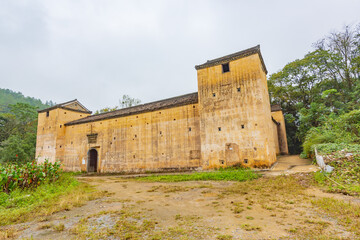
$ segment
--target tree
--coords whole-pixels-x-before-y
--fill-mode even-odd
[[[108,112],[113,111],[124,108],[135,106],[140,104],[141,102],[141,100],[133,98],[132,98],[128,95],[123,95],[122,99],[119,100],[119,106],[111,107],[107,107],[96,111],[95,114],[99,114]]]
[[[141,102],[141,100],[134,98],[132,98],[128,95],[123,95],[122,99],[119,100],[119,107],[121,108],[125,108],[135,106],[140,104]]]
[[[117,110],[119,108],[116,106],[112,108],[110,107],[106,107],[102,109],[98,110],[93,114],[97,115],[95,114],[100,114],[113,111]]]
[[[299,153],[301,150],[300,146],[304,141],[310,129],[320,126],[330,119],[360,107],[360,24],[356,29],[346,25],[343,30],[339,32],[332,32],[326,37],[314,44],[315,50],[305,55],[304,58],[296,60],[288,64],[280,71],[269,76],[269,92],[272,104],[280,104],[284,112],[285,116],[289,148],[290,153]]]
[[[0,114],[0,161],[5,162],[13,162],[22,163],[28,161],[32,161],[35,157],[36,136],[37,126],[37,116],[36,107],[23,103],[18,103],[13,105],[9,104],[10,113]]]

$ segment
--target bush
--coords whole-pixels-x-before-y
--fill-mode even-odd
[[[0,190],[6,193],[9,193],[15,189],[18,188],[22,189],[27,188],[35,188],[41,184],[45,182],[50,182],[54,181],[58,179],[60,174],[60,163],[57,162],[53,163],[48,162],[47,159],[43,164],[39,164],[34,160],[33,162],[29,162],[21,166],[9,164],[5,166],[0,166]]]
[[[360,110],[354,110],[350,112],[336,117],[329,117],[325,123],[318,127],[314,127],[310,129],[306,135],[305,140],[303,144],[303,154],[307,157],[311,157],[314,153],[314,146],[320,144],[328,143],[343,144],[356,144],[360,143]]]

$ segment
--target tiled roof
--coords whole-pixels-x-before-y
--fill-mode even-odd
[[[148,112],[164,109],[176,107],[190,104],[194,104],[198,103],[198,93],[197,92],[189,94],[158,101],[127,108],[117,110],[100,114],[90,116],[70,122],[66,123],[66,126],[85,123],[103,120],[108,119],[121,117]]]

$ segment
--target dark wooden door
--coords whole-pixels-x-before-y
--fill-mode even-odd
[[[97,166],[98,154],[96,150],[95,149],[91,149],[89,153],[89,166],[88,171],[91,172],[97,172]]]

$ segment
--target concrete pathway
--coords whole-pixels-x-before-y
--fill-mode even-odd
[[[302,159],[297,155],[280,155],[282,156],[278,156],[278,159],[271,169],[265,171],[265,175],[274,176],[284,174],[286,175],[296,173],[302,173],[315,172],[321,169],[317,166],[312,164],[312,161],[309,159]]]

